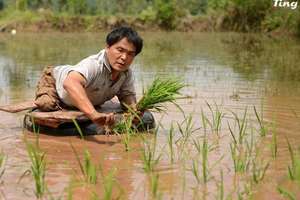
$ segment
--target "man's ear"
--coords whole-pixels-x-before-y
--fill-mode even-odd
[[[105,50],[107,50],[111,47],[107,44],[106,43]]]

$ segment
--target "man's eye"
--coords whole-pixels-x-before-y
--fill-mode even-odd
[[[124,53],[124,49],[120,48],[117,48],[118,51],[122,53],[123,51]]]
[[[135,53],[133,52],[131,52],[127,54],[130,56],[133,57],[135,56]]]

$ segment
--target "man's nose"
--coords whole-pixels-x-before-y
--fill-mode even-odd
[[[126,60],[127,58],[127,53],[125,52],[121,54],[121,58],[122,60]]]

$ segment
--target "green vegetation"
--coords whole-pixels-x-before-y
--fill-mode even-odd
[[[2,152],[0,152],[0,181],[5,171],[5,167],[6,157],[4,153]]]
[[[296,154],[294,151],[288,139],[286,138],[288,146],[288,148],[290,155],[291,161],[291,165],[288,166],[288,174],[290,179],[294,181],[298,182],[299,186],[300,184],[300,157],[298,151]]]
[[[141,159],[143,162],[143,168],[146,173],[150,173],[154,171],[154,170],[161,158],[162,154],[161,152],[158,156],[157,153],[157,143],[156,138],[158,136],[155,136],[153,141],[149,141],[142,137],[143,141],[141,153]],[[156,131],[157,133],[157,130]]]
[[[76,157],[78,164],[80,168],[81,173],[83,177],[83,182],[87,183],[88,184],[96,184],[97,182],[97,177],[98,169],[96,165],[92,163],[91,158],[91,156],[88,150],[86,149],[84,152],[84,157],[82,162],[76,150],[72,144],[71,145],[72,149]]]
[[[103,199],[106,200],[111,200],[112,198],[113,191],[113,187],[116,185],[116,181],[115,176],[117,170],[116,168],[112,168],[105,177],[102,170],[101,171],[100,169],[103,180],[103,184],[104,192]],[[119,197],[120,197],[122,193],[120,191],[119,193]]]
[[[113,133],[118,134],[119,134],[122,140],[122,142],[124,145],[125,151],[129,151],[130,149],[130,141],[133,135],[134,136],[136,134],[137,130],[134,128],[133,127],[133,119],[135,114],[130,114],[128,115],[124,115],[124,119],[118,123],[113,127]]]
[[[35,146],[29,143],[27,145],[27,150],[31,163],[31,172],[35,182],[35,194],[37,198],[42,198],[46,190],[46,184],[45,180],[46,170],[46,166],[45,153],[44,153],[40,150],[38,146]]]
[[[156,78],[144,93],[142,98],[141,98],[137,104],[137,110],[142,111],[146,110],[150,110],[163,111],[165,107],[164,107],[163,103],[170,102],[174,103],[175,105],[175,100],[179,98],[180,96],[179,90],[183,88],[185,85],[179,80],[175,78],[170,78],[165,80],[159,79],[161,78]]]
[[[39,28],[53,30],[97,30],[125,23],[133,26],[145,28],[160,28],[168,30],[222,30],[233,31],[254,32],[261,31],[265,32],[276,31],[286,32],[300,35],[300,14],[299,9],[283,8],[273,8],[273,1],[265,0],[183,0],[113,0],[109,1],[101,0],[53,0],[49,1],[39,0],[9,0],[5,1],[0,0],[0,30],[16,28],[21,28],[18,24],[25,28],[33,24],[39,25]]]
[[[294,194],[285,189],[281,187],[278,187],[277,190],[281,195],[282,193],[282,196],[286,197],[286,199],[292,200],[296,200],[296,198]]]

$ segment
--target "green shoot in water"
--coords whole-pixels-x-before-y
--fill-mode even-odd
[[[174,131],[173,124],[172,122],[168,135],[168,143],[170,154],[170,159],[172,165],[174,162],[174,143],[173,145],[174,141]]]
[[[265,174],[267,170],[268,169],[270,164],[269,162],[265,164],[261,161],[261,163],[259,162],[256,161],[258,160],[253,160],[252,163],[252,178],[253,182],[257,184],[264,179]]]
[[[75,155],[81,171],[82,175],[84,178],[85,183],[92,184],[96,184],[97,182],[97,175],[98,173],[96,165],[92,163],[90,154],[88,150],[87,149],[84,151],[84,155],[83,162],[81,161],[79,156],[73,145],[71,143],[71,147]]]
[[[290,154],[291,161],[291,165],[288,166],[288,172],[290,180],[297,181],[300,185],[300,156],[298,152],[296,153],[294,152],[292,147],[287,137],[286,140],[288,145],[288,149]]]
[[[197,184],[200,184],[201,182],[201,175],[199,171],[199,161],[197,159],[193,159],[192,164],[192,166],[191,171],[195,178],[196,178]]]
[[[275,129],[275,125],[273,125],[272,137],[271,148],[272,156],[274,160],[277,156],[278,147],[277,142],[277,134]]]
[[[202,153],[201,151],[202,159],[202,174],[204,183],[207,183],[208,181],[209,170],[208,167],[208,154],[209,150],[207,138],[206,133],[204,136],[202,147]]]
[[[223,172],[224,171],[220,170],[220,181],[221,182],[217,183],[218,192],[217,197],[216,199],[220,200],[224,200],[224,181]]]
[[[239,144],[242,145],[244,141],[245,135],[246,137],[247,123],[246,117],[247,115],[247,107],[244,112],[243,118],[241,120],[236,113],[232,112],[231,112],[234,116],[236,124],[237,122],[238,128],[238,139],[235,135],[231,127],[228,122],[228,127],[235,144]]]
[[[158,200],[161,199],[162,195],[159,191],[159,183],[158,185],[159,179],[159,175],[157,174],[151,173],[150,176],[150,185],[152,197],[152,199]]]
[[[41,151],[38,147],[34,146],[33,145],[28,143],[27,146],[27,150],[31,163],[31,172],[33,176],[35,183],[35,194],[37,198],[42,198],[46,190],[46,184],[45,180],[46,168],[45,153],[41,152]]]
[[[263,120],[263,112],[261,112],[261,117],[259,116],[255,106],[253,107],[255,114],[255,115],[259,124],[260,128],[260,129],[259,133],[261,137],[265,137],[268,131],[266,126]]]
[[[278,185],[277,190],[282,196],[283,196],[290,200],[296,200],[296,197],[294,193],[290,192],[282,187],[279,187]]]
[[[132,115],[127,115],[129,116],[124,116],[124,119],[115,125],[114,124],[113,131],[113,132],[121,136],[122,141],[123,145],[124,143],[125,151],[129,151],[130,149],[130,141],[132,136],[136,134],[136,130],[133,128],[132,123],[134,116]]]
[[[230,146],[231,153],[231,157],[233,162],[234,169],[236,173],[241,172],[245,172],[249,169],[250,159],[250,155],[251,153],[246,150],[243,149],[245,148],[241,148],[234,143],[231,143]]]
[[[104,181],[103,179],[104,195],[103,199],[106,200],[111,200],[112,198],[113,191],[112,191],[115,184],[116,180],[115,181],[116,168],[112,168],[109,172],[108,175],[104,176],[103,177]]]
[[[221,112],[217,104],[215,102],[215,112],[213,109],[211,105],[207,102],[206,103],[211,113],[212,117],[212,122],[208,121],[210,126],[213,133],[217,133],[216,134],[219,138],[219,133],[221,129],[221,124],[223,116],[224,118],[224,113]]]
[[[5,171],[5,167],[6,157],[4,153],[2,152],[0,152],[0,181],[1,179],[1,178],[3,175]]]
[[[84,139],[84,135],[79,125],[76,120],[77,119],[72,119],[73,122],[77,130],[81,137],[81,139]]]
[[[142,137],[143,141],[142,155],[141,157],[144,165],[143,167],[144,171],[148,173],[154,171],[155,166],[157,165],[162,155],[161,152],[157,157],[156,152],[157,145],[156,138],[158,136],[156,136],[158,129],[156,129],[155,133],[155,137],[153,142],[149,141]]]

